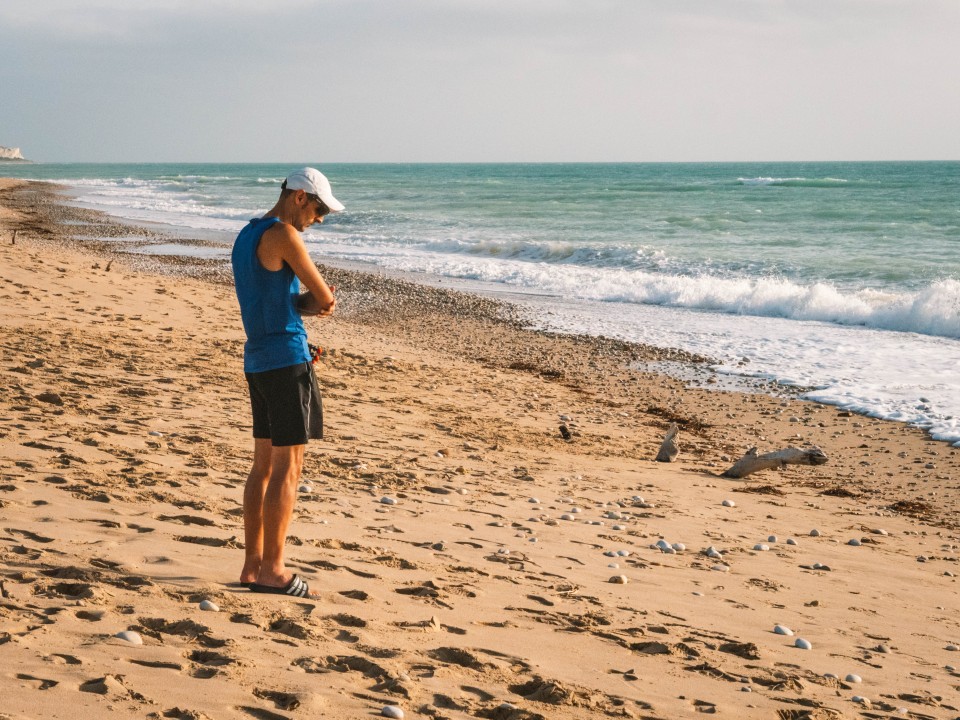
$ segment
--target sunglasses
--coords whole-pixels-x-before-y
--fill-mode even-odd
[[[313,201],[317,203],[319,214],[325,215],[330,213],[330,209],[322,200],[318,195],[310,193],[305,193],[306,197]]]

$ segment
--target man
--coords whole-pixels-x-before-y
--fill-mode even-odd
[[[287,571],[284,562],[284,546],[293,510],[307,441],[322,438],[322,409],[301,314],[326,318],[333,313],[337,301],[309,256],[300,233],[314,223],[322,223],[326,214],[345,209],[333,195],[328,179],[316,169],[305,167],[286,177],[277,204],[262,218],[254,219],[238,234],[232,253],[234,280],[247,339],[244,349],[244,370],[249,387],[253,417],[254,461],[244,489],[245,560],[240,577],[241,585],[255,592],[283,594],[317,599],[300,577]],[[301,281],[308,291],[300,295]]]

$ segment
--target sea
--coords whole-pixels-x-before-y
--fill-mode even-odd
[[[785,162],[781,163],[321,164],[346,210],[303,234],[317,262],[389,273],[509,300],[524,308],[532,326],[556,332],[601,335],[697,353],[715,359],[712,369],[720,379],[760,379],[802,393],[803,397],[867,415],[909,423],[929,431],[934,438],[960,446],[960,162]],[[53,181],[68,186],[76,203],[128,220],[165,226],[177,237],[213,241],[211,248],[172,241],[161,252],[227,257],[232,239],[246,221],[273,206],[283,177],[298,164],[4,164],[0,175]]]

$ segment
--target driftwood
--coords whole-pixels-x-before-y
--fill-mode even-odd
[[[768,469],[781,468],[788,464],[822,465],[826,463],[828,458],[818,446],[806,449],[791,447],[761,455],[757,455],[757,448],[753,447],[738,461],[721,475],[725,477],[732,478],[741,478],[758,471]]]
[[[672,423],[665,436],[655,460],[658,462],[670,462],[674,461],[679,453],[678,447],[675,441],[675,438],[678,432],[678,424]]]

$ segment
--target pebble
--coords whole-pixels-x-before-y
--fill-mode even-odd
[[[219,612],[220,609],[218,605],[209,600],[205,599],[199,603],[199,608],[204,611]]]
[[[885,529],[881,529],[877,528],[879,529],[873,529],[871,533],[881,535],[885,536],[889,534],[888,533]]]
[[[848,674],[844,677],[845,682],[857,684],[862,683],[862,679],[860,676],[850,673],[852,674]]]
[[[853,702],[865,705],[865,706],[869,706],[872,704],[868,698],[861,696],[857,695],[852,698]]]
[[[581,508],[577,507],[572,507],[570,510],[571,513],[577,514],[581,512]]]
[[[722,559],[723,556],[722,553],[712,546],[710,546],[706,551],[706,555],[711,558],[716,559]]]
[[[560,515],[560,519],[563,520],[570,521],[574,520],[574,519],[573,515],[567,513]]]
[[[794,632],[789,628],[785,626],[777,624],[779,625],[775,625],[773,632],[776,634],[787,636],[793,636]]]
[[[951,673],[956,672],[956,670],[955,666],[950,665],[946,665],[944,669]]]
[[[770,549],[768,545],[759,543],[755,545],[753,549],[756,551],[767,551]]]
[[[730,568],[729,566],[721,564],[711,566],[711,570],[719,572],[729,572]]]
[[[607,567],[611,569],[619,569],[619,564],[614,562],[615,563],[609,563]]]
[[[401,708],[397,706],[387,705],[382,708],[381,713],[383,717],[391,718],[400,719],[404,718],[404,712]]]
[[[630,551],[626,550],[619,550],[614,553],[618,556],[623,557],[627,557],[631,555]]]
[[[308,493],[312,492],[312,485],[305,483],[298,486],[298,491],[302,493]]]
[[[611,526],[614,531],[623,531],[627,528],[623,525],[618,524],[618,525]]]
[[[960,651],[960,647],[954,644],[949,644],[944,648],[948,651]]]
[[[664,552],[669,552],[673,550],[672,546],[664,539],[657,540],[655,547]]]
[[[814,570],[830,571],[831,569],[830,567],[821,563],[817,562],[812,566]]]
[[[796,546],[798,545],[797,541],[793,538],[787,538],[785,542],[786,542],[787,545]]]
[[[801,638],[797,638],[794,644],[796,648],[807,650],[812,650],[812,645],[808,640]]]
[[[532,497],[528,500],[529,503],[538,504],[541,502],[538,498]]]
[[[151,431],[150,430],[149,435],[155,437],[163,437],[163,433],[156,431]]]
[[[779,538],[775,535],[771,535],[769,536],[768,537],[767,542],[773,543],[777,543]]]
[[[378,501],[382,504],[393,505],[397,504],[397,499],[389,496],[384,496]]]
[[[880,644],[875,648],[875,652],[883,654],[890,654],[891,652],[890,648],[884,644]]]
[[[814,537],[818,537],[821,535],[820,531],[816,529],[812,529],[809,533],[810,536]]]
[[[736,507],[736,503],[732,500],[727,499],[722,502],[723,507]]]
[[[134,631],[125,630],[118,633],[114,636],[134,645],[143,645],[143,641],[141,635]]]
[[[849,540],[847,544],[851,546],[861,546],[861,543],[862,544],[860,540],[855,538],[853,538]]]
[[[681,552],[686,550],[686,546],[682,543],[674,543],[673,542],[672,547],[674,551]]]
[[[624,575],[613,575],[609,580],[610,583],[615,584],[628,584],[628,578]]]

